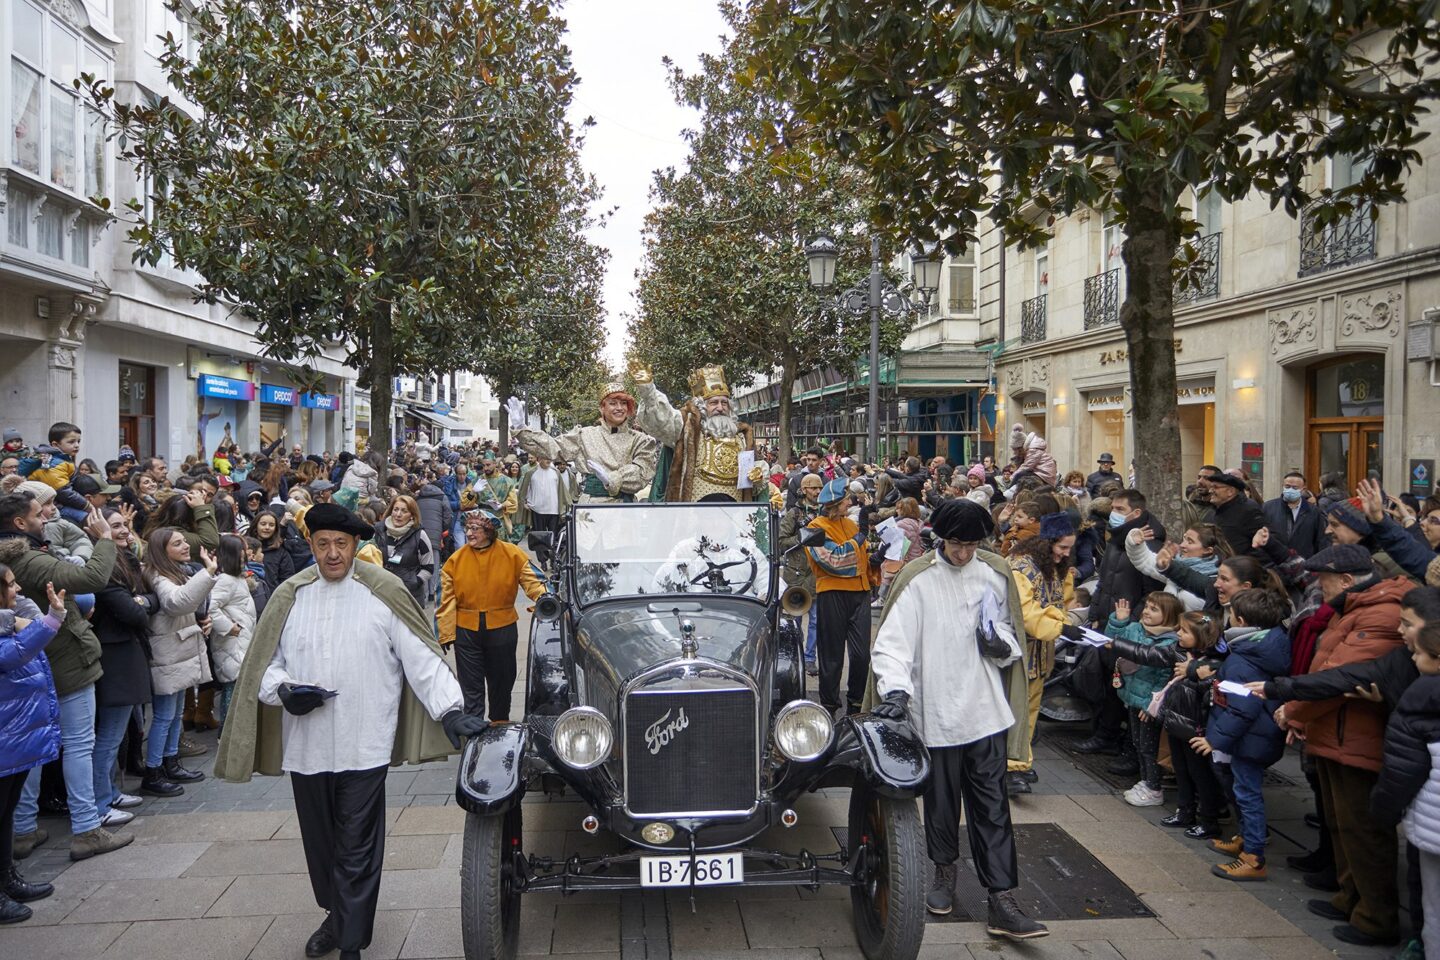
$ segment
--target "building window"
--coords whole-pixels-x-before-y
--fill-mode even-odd
[[[500,426],[500,410],[491,410],[489,413],[489,431],[498,431]]]
[[[1035,282],[1034,293],[1038,296],[1047,295],[1050,281],[1049,270],[1050,253],[1048,246],[1035,249],[1034,258]]]
[[[44,202],[41,208],[39,217],[36,223],[37,229],[37,239],[36,248],[40,253],[57,258],[63,258],[64,211],[53,202]]]
[[[85,129],[84,133],[85,149],[85,194],[89,199],[103,195],[107,188],[105,165],[105,137],[104,120],[99,112],[88,108],[85,112]]]
[[[12,108],[14,137],[12,151],[12,162],[18,167],[38,176],[40,172],[40,158],[42,127],[41,116],[41,100],[42,88],[40,71],[33,69],[16,57],[12,59]]]
[[[78,219],[71,236],[70,260],[75,266],[89,267],[89,257],[90,239],[92,227],[90,223],[83,219]]]
[[[18,247],[29,248],[29,219],[34,198],[30,191],[19,188],[12,183],[8,190],[7,217],[7,236],[9,243]]]
[[[951,314],[970,315],[976,313],[976,263],[975,244],[970,244],[964,253],[952,257],[948,269],[948,307]]]

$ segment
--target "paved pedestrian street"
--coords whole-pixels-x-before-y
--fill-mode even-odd
[[[0,931],[0,957],[36,960],[125,957],[152,960],[286,960],[303,957],[303,944],[322,916],[313,904],[287,779],[257,778],[244,786],[206,780],[175,801],[147,801],[130,827],[137,841],[123,850],[80,863],[70,863],[63,820],[42,820],[52,838],[21,865],[29,879],[54,879],[56,896],[36,903],[34,920]],[[1316,836],[1303,822],[1306,790],[1293,756],[1276,769],[1299,786],[1275,788],[1270,881],[1242,886],[1211,876],[1209,866],[1222,859],[1157,824],[1166,807],[1136,810],[1042,739],[1037,751],[1040,779],[1034,794],[1012,800],[1024,869],[1028,868],[1025,824],[1055,824],[1133,891],[1154,916],[1053,920],[1050,938],[1018,947],[989,940],[981,923],[958,920],[928,923],[922,958],[1099,958],[1105,960],[1305,960],[1335,956],[1378,960],[1392,951],[1343,947],[1328,936],[1331,924],[1307,913],[1303,903],[1314,895],[1282,860]],[[854,960],[861,956],[852,936],[848,896],[842,889],[712,889],[699,892],[693,913],[684,894],[532,894],[523,900],[520,954],[641,960],[736,958],[743,960]],[[453,800],[455,761],[392,769],[387,782],[388,839],[375,940],[364,956],[376,960],[460,957],[459,874],[464,813]],[[531,851],[592,852],[599,841],[581,832],[582,804],[531,795],[524,805],[525,845]],[[766,841],[828,852],[838,847],[832,827],[844,828],[846,790],[824,790],[803,799],[798,826]],[[1023,880],[1063,891],[1066,878],[1027,875]]]

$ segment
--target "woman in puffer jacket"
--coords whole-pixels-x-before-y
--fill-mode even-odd
[[[203,779],[203,774],[181,767],[178,755],[185,690],[212,680],[204,633],[197,620],[197,611],[213,590],[217,566],[213,555],[206,548],[199,551],[204,568],[190,575],[185,565],[191,561],[190,545],[181,529],[166,526],[149,534],[144,567],[146,579],[159,600],[159,610],[151,615],[149,635],[151,666],[153,719],[147,740],[146,773],[140,790],[162,796],[175,796],[174,785]]]
[[[29,771],[58,757],[60,741],[58,698],[44,648],[59,630],[65,616],[64,591],[57,593],[47,584],[49,610],[42,616],[20,618],[15,608],[21,592],[10,569],[0,563],[0,728],[6,736],[0,740],[0,924],[19,922],[31,917],[31,911],[22,901],[40,899],[53,893],[53,885],[26,883],[15,870],[12,859],[13,816]],[[24,600],[24,613],[38,614],[34,604]]]
[[[243,538],[232,535],[222,536],[217,556],[218,575],[210,599],[209,613],[211,618],[210,650],[216,679],[221,685],[219,717],[222,729],[243,659],[251,641],[257,617],[256,608],[245,574],[245,543]]]
[[[1427,624],[1417,635],[1412,656],[1421,676],[1408,687],[1388,720],[1385,733],[1383,764],[1370,798],[1371,812],[1385,826],[1401,822],[1409,842],[1418,849],[1424,908],[1422,940],[1429,956],[1440,956],[1440,864],[1440,624]]]

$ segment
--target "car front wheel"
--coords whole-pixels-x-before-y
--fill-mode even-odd
[[[886,799],[858,783],[851,792],[848,821],[851,856],[864,858],[860,866],[863,882],[851,887],[853,919],[857,940],[867,960],[914,960],[923,939],[925,921],[924,904],[925,852],[915,801]]]
[[[466,960],[513,960],[517,951],[521,895],[516,884],[515,859],[521,852],[522,823],[521,806],[517,803],[508,812],[492,815],[466,814],[461,874],[461,914],[463,946]]]

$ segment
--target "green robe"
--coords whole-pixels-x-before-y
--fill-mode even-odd
[[[314,582],[320,577],[318,566],[311,566],[289,578],[273,592],[256,627],[236,682],[233,698],[226,719],[214,767],[216,777],[231,782],[249,782],[252,773],[277,776],[283,773],[282,708],[261,703],[258,698],[261,680],[273,657],[298,589]],[[407,682],[402,693],[391,764],[416,764],[445,758],[455,752],[438,721],[431,718]],[[356,561],[350,574],[392,610],[439,658],[445,655],[433,636],[433,627],[399,578],[373,564]]]
[[[1030,757],[1028,747],[1032,732],[1029,727],[1028,712],[1028,685],[1024,654],[1020,658],[1001,669],[1007,700],[1015,720],[1006,737],[1007,760],[1028,761]],[[1013,631],[1021,650],[1025,651],[1027,637],[1017,588],[1008,561],[997,553],[977,549],[974,559],[987,564],[1003,577],[1008,587],[1008,607]],[[914,576],[934,563],[943,562],[935,549],[907,563],[892,580],[881,614],[881,623],[888,616],[896,598]],[[862,709],[869,711],[879,700],[872,671],[869,677]]]

